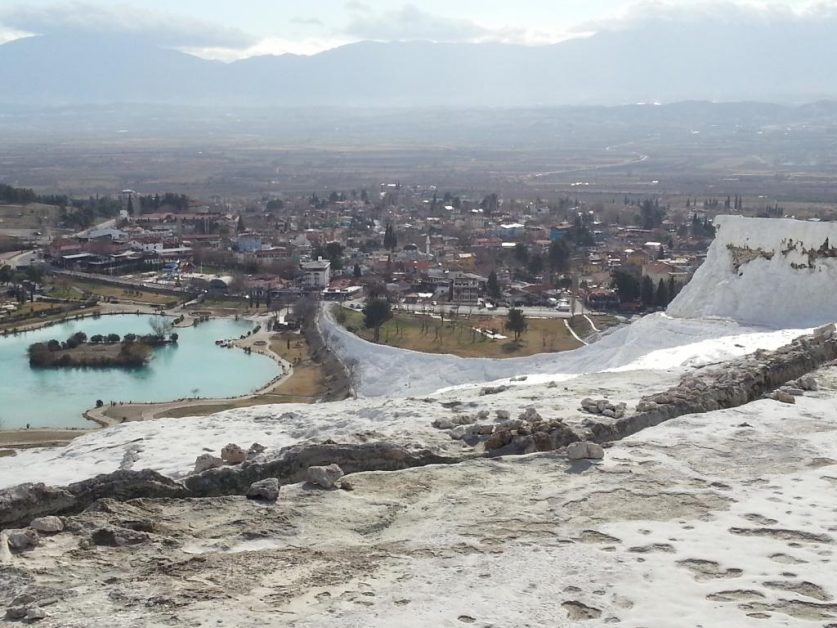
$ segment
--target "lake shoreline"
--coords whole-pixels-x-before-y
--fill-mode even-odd
[[[293,366],[270,348],[270,339],[274,332],[267,328],[268,317],[264,316],[256,319],[245,319],[261,323],[262,327],[257,333],[242,339],[231,340],[229,346],[241,350],[247,350],[273,359],[280,366],[280,373],[263,386],[248,394],[229,397],[207,398],[190,398],[158,402],[127,403],[116,406],[107,405],[97,408],[91,408],[83,413],[84,417],[104,428],[128,422],[154,420],[158,414],[187,407],[198,407],[239,400],[255,399],[272,391],[293,375]],[[124,414],[122,420],[107,415],[108,410],[119,408]]]
[[[0,427],[0,451],[8,451],[9,447],[21,448],[65,444],[76,437],[102,427],[117,425],[122,421],[103,415],[104,411],[117,407],[121,409],[140,408],[129,420],[147,420],[152,414],[186,406],[197,406],[258,396],[270,391],[292,374],[293,368],[270,349],[270,336],[274,333],[268,330],[269,315],[261,313],[254,316],[228,316],[212,314],[210,319],[230,321],[236,320],[262,326],[257,334],[241,338],[229,339],[229,346],[267,357],[279,366],[279,372],[266,383],[254,391],[241,395],[213,398],[174,398],[170,400],[112,406],[106,404],[101,408],[91,408],[79,412],[80,424],[23,426],[28,419],[18,416],[11,427]],[[134,308],[130,311],[114,311],[67,320],[57,320],[35,325],[21,333],[39,331],[46,327],[86,321],[112,315],[135,316],[150,316],[185,317],[174,328],[182,329],[192,326],[192,320],[199,318],[206,320],[210,318],[205,312],[199,317],[186,312],[138,311]],[[264,340],[264,346],[256,345],[259,340]],[[83,419],[93,420],[97,427]],[[34,416],[31,422],[35,423],[39,420]],[[91,427],[83,426],[86,421]],[[101,418],[98,411],[102,412]]]

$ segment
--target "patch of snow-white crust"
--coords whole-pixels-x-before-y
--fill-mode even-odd
[[[719,216],[714,220],[717,232],[706,259],[692,279],[669,306],[668,314],[674,317],[698,319],[712,317],[726,318],[745,324],[782,328],[814,327],[837,320],[837,257],[816,254],[821,248],[825,251],[837,245],[837,223],[811,222],[783,219],[748,218],[737,216]],[[752,251],[756,257],[735,269],[734,254],[736,249]]]

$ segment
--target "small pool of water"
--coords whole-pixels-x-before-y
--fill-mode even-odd
[[[214,318],[197,326],[175,330],[179,336],[178,345],[155,349],[153,358],[146,368],[133,370],[117,368],[96,369],[82,368],[35,369],[29,367],[27,351],[30,344],[54,339],[63,340],[81,330],[88,335],[116,333],[123,337],[126,333],[150,334],[149,315],[117,315],[64,323],[12,336],[0,337],[0,430],[26,427],[95,427],[81,415],[100,399],[107,404],[111,401],[158,402],[190,397],[232,397],[246,394],[259,389],[280,373],[278,364],[268,357],[215,346],[215,340],[236,338],[254,327],[253,322]]]

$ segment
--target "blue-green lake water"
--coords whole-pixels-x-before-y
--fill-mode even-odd
[[[279,365],[268,357],[215,346],[215,340],[236,338],[254,327],[253,322],[214,318],[197,326],[175,330],[179,335],[178,345],[155,349],[153,358],[146,368],[138,369],[105,368],[101,369],[77,368],[31,369],[28,362],[27,350],[30,344],[54,339],[63,340],[79,330],[89,335],[115,333],[122,336],[127,333],[150,334],[149,315],[116,315],[64,323],[0,339],[0,429],[26,427],[94,427],[81,415],[84,411],[95,406],[96,400],[134,402],[168,401],[188,397],[230,397],[246,394],[262,387],[279,374]]]

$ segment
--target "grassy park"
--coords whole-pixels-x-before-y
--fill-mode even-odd
[[[577,348],[582,345],[568,331],[562,318],[527,318],[528,327],[516,343],[512,332],[505,330],[505,316],[477,315],[441,319],[429,316],[396,311],[391,319],[382,326],[380,332],[380,343],[395,347],[423,352],[452,354],[464,357],[506,358],[527,356],[539,353],[564,351]],[[362,312],[343,308],[339,317],[346,328],[364,339],[372,341],[374,336],[373,330],[364,328]],[[486,330],[506,337],[493,339],[475,329]]]

